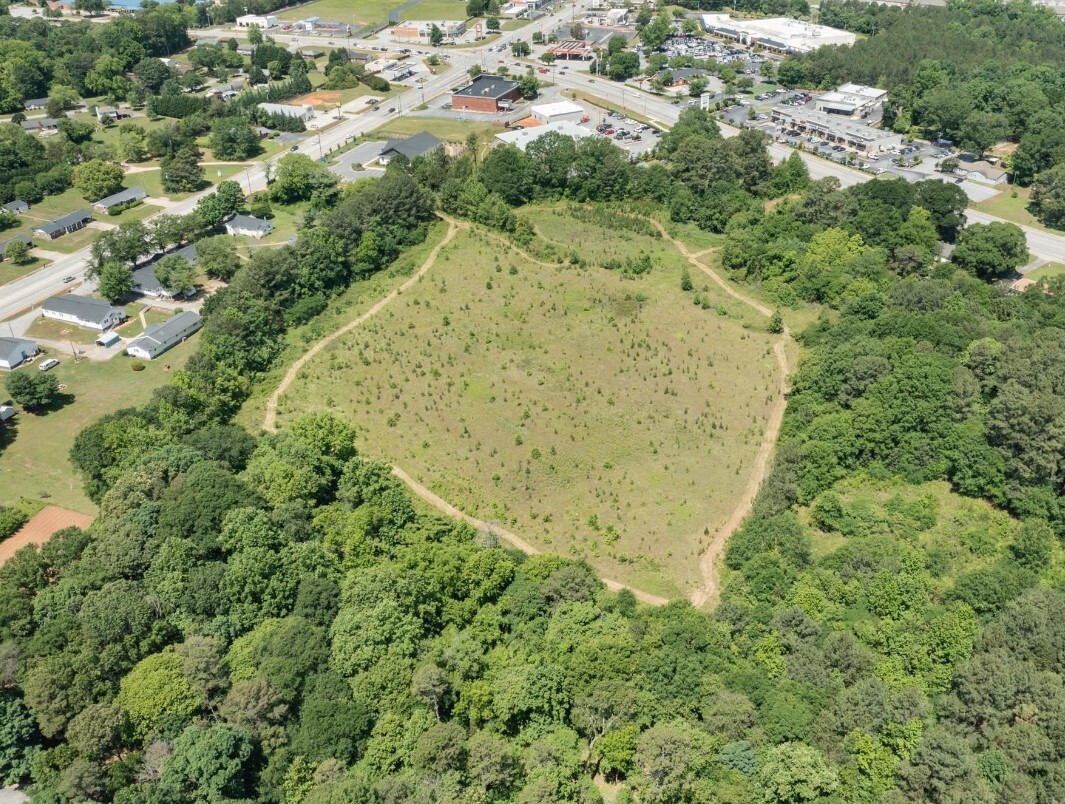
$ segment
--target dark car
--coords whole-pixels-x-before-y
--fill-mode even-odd
[[[290,151],[297,151],[299,146],[297,145],[299,144],[295,144],[290,147]]]
[[[396,108],[394,107],[390,107],[387,111],[389,112],[387,113],[392,113],[396,111]]]

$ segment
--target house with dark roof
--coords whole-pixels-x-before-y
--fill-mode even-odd
[[[99,122],[103,122],[106,120],[117,120],[124,117],[130,117],[129,113],[112,106],[106,105],[96,106],[96,116]]]
[[[30,340],[11,337],[0,337],[0,369],[11,370],[38,354],[39,350],[36,343]]]
[[[27,111],[37,110],[46,108],[49,99],[45,97],[46,98],[28,99],[24,101],[24,109]]]
[[[26,202],[18,199],[13,200],[13,201],[3,204],[3,209],[8,212],[17,215],[19,215],[29,211],[30,207]]]
[[[442,140],[427,132],[423,131],[406,139],[389,140],[378,158],[380,164],[387,165],[392,158],[401,155],[411,160],[418,156],[431,152],[442,144]]]
[[[490,75],[479,75],[468,84],[452,93],[452,109],[477,112],[494,113],[501,109],[508,109],[522,97],[518,81]]]
[[[242,235],[261,239],[272,231],[273,225],[270,221],[257,218],[253,216],[237,214],[224,224],[227,234],[234,235]]]
[[[169,299],[186,295],[195,288],[189,288],[182,291],[173,292],[165,289],[159,281],[156,272],[159,260],[166,256],[180,256],[193,266],[198,262],[198,255],[195,244],[190,244],[180,249],[174,250],[162,255],[132,272],[135,292],[153,298]]]
[[[127,319],[125,311],[119,307],[115,307],[105,300],[71,294],[48,298],[42,306],[42,312],[45,317],[100,331],[107,330]]]
[[[23,242],[30,248],[34,247],[34,244],[30,237],[23,235],[18,235],[0,243],[0,261],[5,260],[7,249],[9,244],[15,241]]]
[[[201,328],[202,324],[201,316],[191,311],[184,311],[164,322],[147,327],[142,334],[127,347],[126,352],[131,356],[143,359],[151,360],[185,340]]]
[[[34,234],[45,239],[53,240],[66,234],[82,229],[93,220],[90,211],[81,209],[62,217],[41,225],[34,230]]]
[[[24,120],[20,124],[23,130],[29,132],[38,132],[53,131],[57,130],[58,125],[58,121],[51,118],[43,117]]]
[[[94,211],[104,214],[115,208],[127,206],[142,200],[147,197],[146,189],[140,186],[135,186],[106,197],[95,202],[92,207]]]
[[[228,100],[237,95],[244,88],[244,82],[240,80],[233,81],[213,88],[207,93],[207,98],[215,98],[224,100]]]

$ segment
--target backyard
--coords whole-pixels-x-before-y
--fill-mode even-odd
[[[608,213],[575,221],[570,210],[543,208],[531,211],[540,237],[529,248],[565,256],[538,261],[486,232],[461,230],[420,282],[358,328],[333,342],[303,368],[277,408],[281,426],[307,411],[328,411],[349,417],[360,429],[360,449],[402,468],[441,497],[477,518],[498,524],[539,547],[586,558],[604,574],[654,594],[682,597],[701,582],[698,556],[732,512],[747,483],[780,381],[763,319],[698,276],[693,277],[701,306],[679,287],[685,261],[674,247],[637,222]],[[638,276],[632,266],[649,264],[651,271]],[[609,259],[622,261],[614,270],[602,267]]]
[[[86,426],[106,414],[146,402],[154,389],[165,383],[171,375],[163,367],[167,364],[173,369],[180,368],[198,344],[196,337],[165,354],[167,358],[147,363],[144,371],[132,372],[130,359],[120,355],[106,362],[75,361],[68,356],[52,371],[66,387],[65,392],[73,396],[73,400],[45,414],[31,415],[22,411],[4,426],[10,442],[0,444],[0,505],[12,504],[23,498],[36,499],[84,513],[95,513],[95,506],[82,494],[80,477],[73,470],[67,456],[77,434]],[[37,364],[31,364],[22,371],[37,371]],[[1,389],[0,397],[7,397]]]

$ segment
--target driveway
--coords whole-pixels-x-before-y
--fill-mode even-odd
[[[344,180],[350,181],[371,176],[380,176],[383,172],[382,168],[364,169],[363,166],[376,160],[382,152],[386,144],[382,141],[371,141],[360,144],[343,154],[339,159],[338,164],[330,168],[333,172]]]

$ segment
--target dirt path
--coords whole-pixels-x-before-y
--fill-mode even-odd
[[[494,535],[527,555],[538,555],[541,551],[511,532],[496,525],[474,518],[455,507],[409,476],[405,471],[398,467],[393,467],[392,474],[405,483],[412,492],[435,507],[443,513],[466,522],[476,529]],[[601,576],[600,580],[612,591],[627,589],[640,601],[654,605],[664,605],[670,602],[668,599],[654,595]]]
[[[772,347],[779,369],[778,396],[769,413],[769,419],[747,483],[743,493],[729,517],[714,530],[712,540],[700,557],[700,569],[703,579],[703,586],[692,593],[691,602],[697,607],[716,602],[719,592],[719,580],[718,561],[729,538],[741,524],[750,511],[761,485],[769,471],[769,464],[779,433],[786,406],[787,384],[789,369],[786,352],[786,345],[790,339],[790,333],[787,327]],[[735,289],[699,259],[716,249],[707,249],[694,253],[683,243],[672,237],[663,225],[652,219],[648,219],[662,235],[669,242],[696,268],[713,280],[727,294],[767,317],[772,316],[772,310]]]
[[[398,288],[393,290],[364,313],[352,321],[320,340],[291,366],[267,401],[262,428],[269,432],[276,431],[277,406],[280,398],[290,386],[306,363],[334,341],[356,328],[374,316],[400,294],[413,286],[432,266],[442,248],[452,240],[459,229],[454,220],[448,221],[449,225],[447,234],[432,250],[421,267]]]
[[[54,533],[67,527],[75,526],[84,529],[91,525],[94,518],[89,515],[82,514],[55,506],[48,506],[34,516],[18,531],[9,538],[0,542],[0,565],[4,564],[20,549],[30,544],[39,545],[46,543]]]

